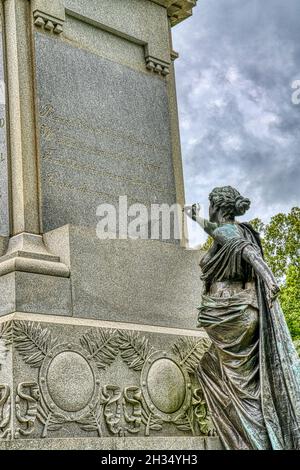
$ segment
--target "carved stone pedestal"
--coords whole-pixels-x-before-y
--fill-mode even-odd
[[[44,239],[51,252],[58,256],[72,273],[62,292],[69,298],[69,309],[58,313],[58,291],[52,291],[53,301],[45,285],[43,311],[39,302],[23,303],[23,312],[12,310],[0,318],[0,429],[3,448],[67,448],[162,449],[170,448],[191,449],[218,448],[219,444],[195,373],[199,361],[210,344],[203,331],[194,329],[196,318],[195,304],[199,295],[198,252],[160,241],[126,240],[98,240],[91,230],[72,226],[66,226],[45,235]],[[26,278],[22,289],[22,273],[16,273],[14,284],[26,300]],[[12,279],[0,278],[8,286]],[[20,305],[20,294],[15,297]]]
[[[207,340],[200,336],[183,336],[166,328],[156,334],[151,327],[94,321],[70,320],[51,316],[48,320],[41,315],[15,313],[0,326],[1,353],[0,390],[0,414],[1,448],[59,448],[112,448],[116,449],[161,448],[199,449],[218,448],[220,442],[214,437],[214,430],[200,389],[194,374],[197,363],[207,347]]]

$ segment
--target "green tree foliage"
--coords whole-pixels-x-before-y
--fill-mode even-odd
[[[300,357],[300,340],[295,340],[294,343],[297,351]]]
[[[255,219],[251,221],[252,226],[261,233],[263,246],[266,260],[271,268],[274,274],[280,283],[284,283],[290,266],[300,269],[300,208],[294,207],[288,214],[280,213],[272,217],[269,223],[265,224],[259,219]]]
[[[300,208],[294,207],[288,214],[280,213],[272,217],[269,223],[265,224],[259,219],[255,219],[251,221],[252,226],[261,233],[262,241],[266,260],[278,281],[281,286],[280,299],[281,304],[289,328],[297,349],[300,354]]]
[[[285,314],[286,319],[293,339],[299,340],[298,346],[300,349],[300,269],[293,265],[290,265],[287,271],[286,280],[281,290],[280,299],[282,308]]]
[[[280,213],[272,217],[269,223],[265,224],[259,219],[255,219],[251,221],[252,226],[261,233],[266,262],[268,263],[281,286],[280,301],[289,328],[297,349],[300,354],[300,208],[294,207],[288,214]]]

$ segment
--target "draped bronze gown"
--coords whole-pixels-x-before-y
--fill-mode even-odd
[[[199,309],[198,326],[204,328],[212,341],[212,345],[199,364],[197,372],[216,429],[226,449],[300,449],[300,362],[294,347],[279,302],[275,301],[271,309],[268,305],[264,284],[255,274],[250,264],[243,260],[242,254],[244,247],[250,245],[263,256],[259,236],[249,224],[237,224],[235,228],[222,226],[227,241],[221,245],[215,245],[215,253],[211,257],[205,256],[201,264],[205,289]]]

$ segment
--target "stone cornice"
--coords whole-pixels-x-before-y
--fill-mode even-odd
[[[174,26],[182,21],[192,15],[192,9],[197,5],[197,0],[149,0],[167,8],[169,18],[171,22],[171,26]]]
[[[171,22],[171,26],[174,26],[187,18],[192,15],[192,10],[197,4],[197,0],[149,0],[166,8]],[[60,3],[61,0],[51,0],[51,2],[47,1],[47,3],[50,4],[54,1],[54,3]],[[37,2],[45,3],[46,0],[33,0],[34,3]],[[59,24],[58,29],[54,32],[60,33],[61,24]],[[5,0],[0,0],[4,3]]]

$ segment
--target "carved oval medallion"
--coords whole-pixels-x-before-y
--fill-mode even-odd
[[[71,351],[63,351],[55,356],[49,365],[47,376],[47,384],[49,393],[54,403],[60,408],[68,412],[74,412],[82,410],[90,401],[93,395],[95,385],[93,372],[89,364],[79,353]]]
[[[151,366],[148,372],[147,382],[148,392],[153,403],[162,413],[175,413],[183,404],[186,394],[186,385],[185,378],[181,370],[175,362],[167,358],[162,358],[155,361]]]

